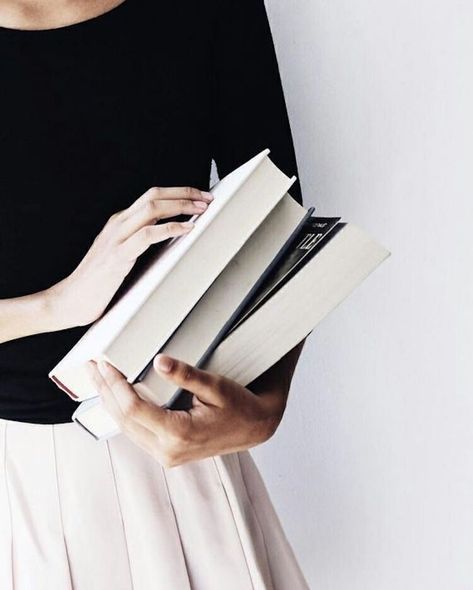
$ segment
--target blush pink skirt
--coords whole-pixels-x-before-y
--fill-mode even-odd
[[[248,451],[214,457],[171,468],[164,468],[122,434],[107,441],[97,442],[74,423],[42,425],[0,419],[0,586],[2,590],[307,590],[308,586],[274,509],[262,478]]]

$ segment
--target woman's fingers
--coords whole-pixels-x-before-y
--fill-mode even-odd
[[[184,362],[163,354],[157,354],[153,361],[153,366],[162,377],[173,382],[183,389],[195,394],[199,399],[207,404],[218,406],[224,406],[226,400],[219,388],[220,382],[220,377],[209,372],[195,367]]]
[[[145,226],[153,224],[157,221],[181,215],[199,215],[205,212],[208,206],[208,202],[201,200],[195,200],[179,198],[173,199],[154,199],[145,201],[124,219],[122,214],[122,220],[119,226],[120,238],[124,240],[128,238]]]
[[[101,398],[102,403],[107,411],[116,422],[118,426],[137,442],[138,438],[142,443],[146,443],[148,452],[153,448],[155,451],[158,446],[157,434],[166,419],[165,410],[159,406],[154,406],[141,399],[119,371],[108,363],[102,364],[90,359],[86,366]]]
[[[156,458],[159,447],[157,434],[135,420],[127,420],[114,394],[109,387],[101,389],[101,401],[106,410],[125,434],[136,444],[146,452]]]
[[[101,394],[104,400],[113,397],[121,413],[120,422],[125,427],[134,423],[138,423],[156,432],[162,430],[168,420],[168,411],[158,405],[154,405],[141,399],[137,393],[120,372],[110,364],[99,362],[97,367],[101,375],[108,387],[101,390]]]
[[[196,201],[203,201],[210,202],[213,198],[210,192],[202,191],[194,187],[185,186],[181,187],[152,187],[146,191],[129,206],[124,212],[125,216],[132,214],[144,204],[150,201],[158,200],[181,199]]]
[[[90,361],[96,366],[89,369],[94,372],[96,382],[101,382],[99,389],[102,402],[105,408],[115,420],[125,434],[135,443],[165,466],[171,466],[177,459],[182,457],[181,438],[182,431],[188,432],[191,424],[189,419],[185,422],[173,420],[176,415],[169,410],[142,400],[134,389],[117,369],[108,363]]]
[[[194,223],[190,221],[184,222],[170,222],[162,224],[152,225],[145,226],[136,232],[119,246],[122,251],[123,259],[131,262],[135,261],[137,257],[147,250],[150,245],[161,242],[167,239],[183,235],[190,232],[194,228]]]
[[[181,215],[198,215],[204,213],[213,197],[210,193],[191,187],[152,187],[137,199],[131,206],[117,214],[115,220],[115,227],[121,241],[125,241],[147,226],[154,225],[157,221]],[[166,228],[166,232],[179,230],[177,225],[170,228]],[[174,237],[180,233],[173,233],[163,237]]]

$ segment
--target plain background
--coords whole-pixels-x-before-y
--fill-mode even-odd
[[[320,590],[473,590],[473,318],[472,311],[473,281],[473,3],[469,0],[266,0],[294,136],[304,197],[321,215],[339,215],[362,226],[392,251],[392,256],[310,336],[294,380],[286,415],[274,438],[252,451],[312,589]]]

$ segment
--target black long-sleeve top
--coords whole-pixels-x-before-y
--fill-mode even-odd
[[[125,0],[122,4],[90,20],[54,29],[32,30],[0,29],[0,300],[38,292],[68,276],[81,260],[112,213],[127,207],[151,186],[191,186],[208,190],[211,162],[214,158],[220,178],[268,146],[272,160],[289,176],[298,174],[288,117],[272,37],[263,0],[214,0],[163,2],[152,0]],[[45,423],[69,422],[76,405],[46,375],[78,340],[89,326],[27,336],[0,344],[0,417],[28,422]],[[298,181],[291,189],[291,195],[302,203],[300,186]]]

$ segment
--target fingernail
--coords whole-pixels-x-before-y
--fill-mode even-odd
[[[196,207],[202,210],[205,210],[207,207],[208,205],[209,204],[203,201],[195,201],[194,203]]]
[[[206,191],[200,191],[203,198],[209,201],[212,201],[214,198],[212,194],[210,192]]]
[[[186,229],[190,229],[194,227],[195,226],[194,222],[188,221],[184,221],[186,222],[181,222],[181,227],[185,228]]]
[[[158,369],[164,372],[169,373],[172,368],[173,362],[171,361],[173,360],[168,357],[161,354],[158,354],[156,358],[156,365]]]

